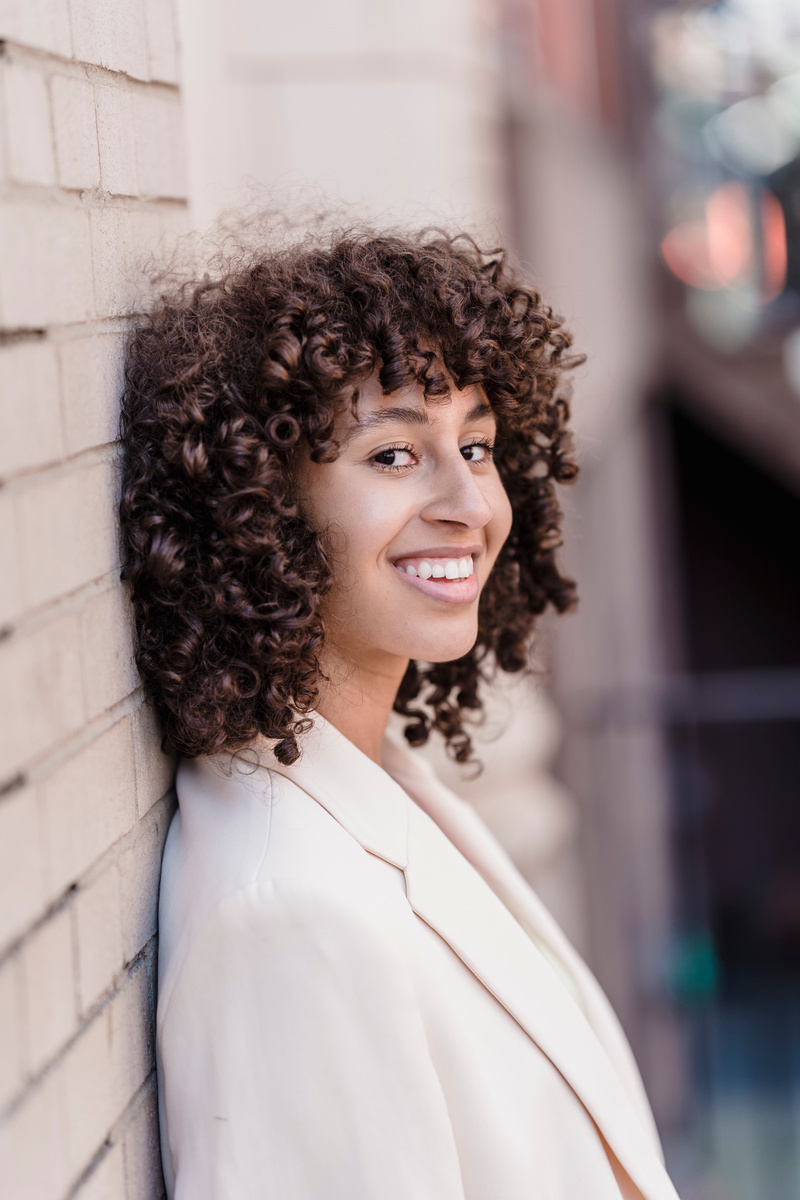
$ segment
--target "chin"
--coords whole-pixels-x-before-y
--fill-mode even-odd
[[[409,651],[408,657],[420,662],[435,663],[451,662],[464,657],[473,647],[477,638],[477,625],[457,634],[451,630],[444,636],[421,639],[415,643],[414,648]]]

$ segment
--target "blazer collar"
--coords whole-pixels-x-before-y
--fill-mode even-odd
[[[300,761],[287,767],[276,761],[265,738],[254,742],[262,766],[286,776],[320,803],[364,848],[404,871],[409,903],[417,915],[433,928],[543,1051],[577,1094],[620,1163],[647,1200],[677,1200],[652,1139],[652,1131],[583,1012],[546,958],[481,870],[480,853],[463,816],[437,796],[437,788],[446,793],[430,770],[389,738],[385,746],[384,768],[373,762],[317,713],[313,727],[303,740]],[[558,952],[549,933],[545,926],[544,939]]]
[[[301,739],[301,755],[298,761],[288,766],[279,763],[272,753],[272,743],[259,736],[252,744],[262,765],[287,777],[316,800],[366,849],[404,871],[407,865],[408,795],[380,766],[370,759],[332,725],[315,712],[312,727]]]

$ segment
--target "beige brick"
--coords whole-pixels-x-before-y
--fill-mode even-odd
[[[184,197],[186,193],[183,147],[183,130],[181,113],[177,97],[170,93],[138,92],[133,98],[133,110],[140,193],[154,197]]]
[[[178,70],[174,8],[172,0],[144,0],[145,19],[150,77],[154,80],[170,83],[178,83]]]
[[[140,818],[173,786],[177,757],[161,752],[161,733],[154,710],[149,703],[142,703],[132,716],[137,804]]]
[[[0,627],[6,626],[18,615],[22,607],[22,596],[19,569],[18,537],[16,521],[16,508],[12,497],[6,492],[0,492],[0,561],[3,565],[0,575]]]
[[[70,1179],[61,1109],[55,1076],[50,1076],[41,1082],[0,1131],[0,1179],[3,1185],[3,1196],[11,1200],[62,1200],[68,1189]]]
[[[153,999],[146,964],[139,964],[110,1006],[111,1032],[110,1043],[116,1107],[120,1111],[126,1106],[154,1069]]]
[[[80,879],[90,866],[130,828],[135,818],[135,800],[130,722],[126,719],[113,726],[56,771],[42,786],[43,813],[46,833],[47,880],[51,895],[56,896],[67,886]]]
[[[83,321],[92,315],[93,307],[91,247],[88,214],[80,209],[43,203],[10,203],[4,206],[0,230],[0,322],[8,328],[35,328],[63,322]]]
[[[123,1144],[120,1142],[109,1150],[75,1194],[75,1200],[126,1200]],[[129,1200],[137,1200],[134,1196]]]
[[[0,642],[0,711],[4,715],[0,725],[0,779],[8,778],[39,753],[55,745],[82,726],[85,719],[79,650],[77,618],[70,613],[29,634],[10,637]]]
[[[101,168],[102,188],[109,193],[134,196],[138,194],[139,190],[134,130],[132,97],[129,88],[124,86],[105,86],[97,85],[95,89],[96,111]]]
[[[192,227],[189,219],[187,205],[167,204],[159,206],[162,251],[165,261],[182,252],[182,239],[185,253],[185,240]]]
[[[80,890],[75,898],[73,908],[76,925],[78,970],[78,987],[81,1012],[85,1013],[111,984],[123,963],[121,934],[119,872],[116,864],[112,864],[89,886]]]
[[[151,210],[136,210],[109,207],[92,211],[91,230],[95,285],[95,303],[98,314],[104,316],[128,315],[142,306],[146,291],[142,268],[143,260],[157,250],[161,232],[158,212]]]
[[[2,93],[2,74],[0,71],[0,118],[2,134],[0,137],[0,183],[5,193],[7,190],[7,183],[10,172],[8,160],[8,139],[5,133],[5,127],[6,121],[4,109],[5,102]]]
[[[111,463],[101,462],[46,476],[22,492],[17,500],[23,592],[27,604],[37,606],[50,601],[110,572],[119,564],[115,516],[114,480]]]
[[[3,66],[3,80],[7,125],[7,160],[10,177],[18,182],[52,185],[56,178],[49,102],[46,79],[41,72],[30,67],[9,62]]]
[[[0,476],[59,460],[63,453],[58,366],[55,348],[50,342],[37,340],[12,344],[0,350],[0,427],[4,431],[0,443]]]
[[[8,960],[0,969],[0,1110],[13,1099],[22,1086],[24,1069],[21,988],[18,959],[14,957]]]
[[[64,430],[66,453],[74,454],[86,449],[116,441],[118,434],[119,410],[122,387],[123,349],[124,337],[120,334],[99,334],[89,337],[81,337],[62,343],[59,348],[64,416]]]
[[[72,31],[74,54],[79,61],[99,64],[111,70],[122,72],[140,79],[148,78],[147,51],[143,12],[141,0],[71,0]]]
[[[43,1068],[74,1032],[77,1020],[73,963],[72,922],[68,909],[63,909],[47,921],[23,943],[20,954],[30,1067],[35,1072]]]
[[[156,932],[158,891],[164,836],[166,824],[165,820],[158,825],[154,824],[129,848],[122,854],[119,861],[123,950],[124,958],[127,963],[134,958]]]
[[[144,1101],[125,1134],[125,1173],[129,1200],[160,1200],[164,1193],[164,1183],[160,1155],[157,1098],[154,1090]]]
[[[110,1050],[110,1009],[103,1009],[71,1047],[60,1070],[60,1085],[62,1090],[68,1157],[73,1177],[82,1171],[101,1147],[120,1111],[114,1092],[113,1065]]]
[[[84,609],[81,620],[81,640],[88,713],[90,717],[100,714],[138,687],[139,680],[133,658],[132,617],[126,591],[118,584],[91,597]]]
[[[100,170],[93,86],[85,80],[56,75],[51,79],[51,86],[58,180],[63,187],[77,189],[98,187],[100,182]]]
[[[0,5],[0,37],[66,57],[71,54],[71,45],[68,0],[1,0]]]
[[[34,789],[29,786],[15,790],[0,798],[0,947],[22,932],[44,910],[45,902],[43,863],[37,801]]]

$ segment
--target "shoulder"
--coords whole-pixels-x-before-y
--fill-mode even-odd
[[[160,902],[159,987],[165,1006],[191,950],[210,941],[214,930],[222,939],[213,955],[210,942],[204,951],[213,958],[223,950],[222,942],[243,946],[259,939],[285,936],[309,947],[322,935],[330,944],[334,931],[342,944],[340,957],[349,942],[363,944],[366,930],[402,923],[409,915],[402,872],[372,855],[307,792],[275,770],[238,771],[216,760],[182,762],[177,779],[179,809],[170,831],[164,856]]]
[[[193,1022],[199,1032],[231,1017],[247,1028],[257,1029],[260,1015],[269,1010],[273,1027],[277,1012],[283,1012],[287,1029],[292,1025],[295,1006],[314,1007],[319,1025],[330,1004],[358,1015],[388,1002],[401,1009],[416,1005],[404,944],[405,931],[383,912],[381,904],[362,903],[352,890],[339,891],[313,881],[265,878],[224,896],[202,921],[159,993],[158,1030],[183,1030]]]
[[[176,780],[179,808],[171,829],[165,854],[162,890],[190,891],[195,899],[215,903],[232,893],[257,881],[277,877],[322,879],[325,865],[348,859],[348,867],[365,856],[358,842],[312,795],[277,771],[234,761],[228,755],[184,761],[180,764]]]

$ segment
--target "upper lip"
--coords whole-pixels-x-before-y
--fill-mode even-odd
[[[483,548],[477,544],[463,546],[448,546],[430,547],[417,551],[406,552],[392,556],[392,563],[405,559],[416,559],[423,560],[427,558],[440,558],[457,559],[465,557],[478,555]]]

